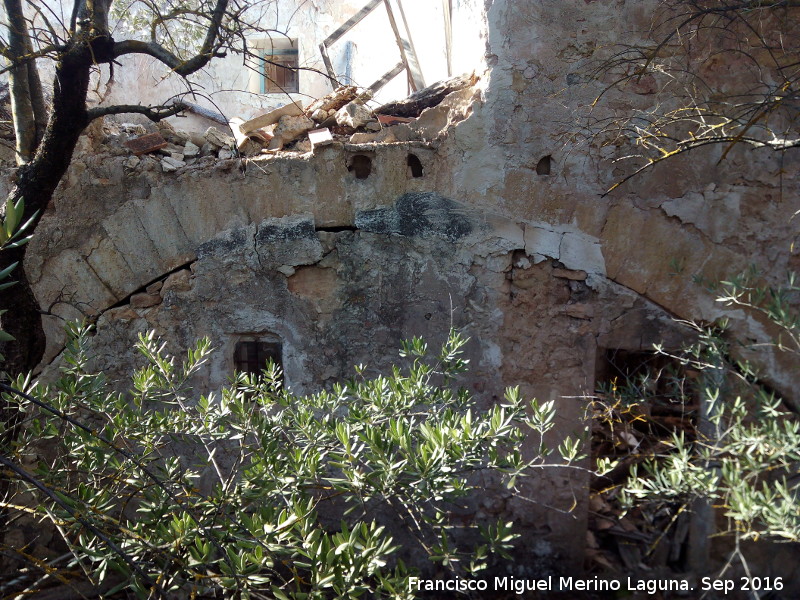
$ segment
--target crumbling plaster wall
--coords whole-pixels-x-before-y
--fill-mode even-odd
[[[489,35],[487,62],[492,70],[485,103],[475,107],[475,117],[461,125],[448,139],[446,150],[461,158],[453,169],[465,202],[486,204],[501,214],[569,227],[595,238],[602,253],[603,271],[608,279],[640,294],[679,318],[713,322],[724,315],[732,318],[738,336],[758,343],[770,339],[770,327],[756,316],[725,308],[697,280],[714,284],[755,265],[770,284],[783,280],[787,271],[797,267],[797,257],[790,249],[798,227],[792,217],[799,208],[797,155],[735,148],[718,164],[723,148],[681,156],[639,176],[607,197],[601,196],[628,171],[610,161],[632,151],[631,147],[590,148],[565,145],[565,135],[580,126],[575,109],[589,106],[610,81],[591,81],[587,76],[592,60],[615,43],[636,44],[651,27],[657,2],[610,1],[518,2],[510,0],[487,2]],[[633,84],[608,94],[593,116],[600,118],[655,106],[668,100],[650,88]],[[793,376],[797,365],[784,355],[760,355],[768,380],[787,396],[795,397]],[[536,165],[543,156],[553,157],[551,175],[537,175]],[[721,80],[728,72],[720,69]]]
[[[331,144],[314,152],[246,161],[205,158],[174,173],[163,173],[158,160],[146,157],[133,167],[121,145],[84,146],[29,248],[26,269],[47,315],[48,364],[61,349],[61,319],[88,315],[97,320],[97,364],[112,376],[121,376],[135,361],[130,348],[137,332],[155,329],[176,353],[199,336],[209,335],[219,349],[201,386],[216,390],[231,373],[233,345],[240,335],[271,333],[283,340],[287,384],[302,394],[346,376],[358,362],[380,370],[395,362],[399,339],[420,334],[434,344],[442,340],[451,323],[473,338],[468,350],[473,369],[465,383],[486,403],[502,396],[504,386],[521,385],[523,393],[559,403],[558,436],[582,429],[585,395],[594,389],[595,361],[602,348],[647,349],[660,340],[675,348],[684,333],[671,317],[711,320],[731,313],[740,331],[760,341],[767,332],[754,317],[725,311],[690,275],[714,281],[754,263],[775,276],[793,261],[786,249],[794,231],[788,217],[797,209],[796,158],[784,157],[782,183],[776,158],[740,152],[718,167],[711,156],[676,162],[643,176],[617,194],[600,196],[619,174],[583,150],[567,155],[560,140],[577,106],[590,102],[596,89],[575,85],[579,65],[596,47],[622,39],[633,29],[646,29],[651,3],[571,0],[557,2],[486,1],[487,61],[492,69],[477,86],[420,118],[431,127],[417,132],[415,141],[379,144]],[[529,480],[524,491],[529,500],[487,493],[475,516],[507,514],[528,528],[528,557],[520,574],[568,568],[580,562],[586,518],[585,476],[555,470]],[[346,168],[356,153],[372,158],[372,172],[360,180]],[[777,386],[790,384],[791,367],[775,361],[769,371]],[[423,177],[412,177],[406,167],[409,152],[421,159]],[[547,155],[554,159],[551,175],[537,175],[536,164]],[[647,104],[659,99],[634,93],[617,101]]]

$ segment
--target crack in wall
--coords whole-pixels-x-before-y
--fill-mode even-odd
[[[708,233],[701,229],[694,223],[684,220],[677,214],[669,215],[663,207],[662,204],[668,200],[666,200],[660,203],[657,208],[649,209],[649,212],[655,212],[664,217],[669,221],[677,222],[682,229],[684,228],[693,231],[710,244],[714,246],[718,246],[722,243],[714,241]]]
[[[107,290],[111,297],[116,298],[117,294],[112,287],[111,283],[101,276],[101,275],[94,267],[90,261],[92,254],[97,251],[102,243],[102,238],[98,237],[96,242],[90,249],[88,253],[82,257],[84,263],[89,271],[106,290]]]
[[[258,264],[259,268],[263,270],[264,266],[263,264],[261,255],[259,251],[259,246],[257,242],[258,230],[257,226],[253,228],[253,234],[252,238],[253,250],[256,260]]]
[[[606,280],[630,292],[639,298],[641,298],[649,302],[677,322],[685,321],[687,320],[665,306],[654,300],[645,293],[639,292],[632,288],[626,285],[621,283],[612,277],[606,276]],[[612,322],[620,318],[624,317],[626,313],[623,313],[613,319]]]
[[[87,316],[86,323],[90,325],[94,326],[105,313],[114,309],[128,305],[131,301],[131,297],[139,293],[145,293],[147,287],[158,281],[164,280],[174,273],[189,268],[197,261],[194,259],[165,272],[138,288],[116,303],[103,309],[99,309],[87,304],[93,309],[94,314]],[[61,344],[58,351],[54,354],[53,358],[46,363],[40,365],[36,374],[58,362],[63,354],[67,344]],[[66,322],[65,318],[57,314],[48,311],[43,313],[44,315],[53,316]],[[51,309],[59,300],[50,305]]]
[[[98,318],[107,311],[124,306],[130,303],[132,295],[133,296],[140,293],[146,293],[146,288],[154,283],[165,279],[176,272],[189,268],[197,261],[197,259],[193,259],[157,276],[141,286],[116,303],[100,311],[98,315]]]
[[[359,230],[358,226],[352,225],[343,225],[339,226],[319,226],[315,227],[315,231],[320,232],[325,232],[336,233],[348,231],[354,232]]]

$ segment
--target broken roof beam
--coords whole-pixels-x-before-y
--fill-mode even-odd
[[[438,105],[449,94],[475,84],[477,80],[476,76],[472,75],[463,75],[443,81],[438,82],[413,94],[405,99],[385,104],[375,109],[376,113],[387,115],[406,117],[418,117],[424,109]]]
[[[447,69],[447,76],[452,78],[452,0],[442,0],[442,4],[445,28],[445,49]]]
[[[330,79],[331,86],[335,88],[338,83],[328,52],[329,46],[337,41],[375,9],[379,4],[383,3],[401,56],[401,62],[385,75],[370,86],[369,90],[374,93],[404,69],[408,72],[408,80],[412,90],[416,91],[425,87],[424,79],[418,61],[403,8],[400,0],[370,0],[361,10],[343,24],[319,45],[320,52]],[[403,30],[399,28],[395,15],[399,15],[402,20]]]
[[[373,95],[381,88],[385,85],[392,79],[404,70],[405,70],[405,66],[403,62],[399,62],[389,71],[371,85],[370,85],[368,89]]]
[[[184,100],[178,100],[176,103],[181,105],[184,109],[197,115],[224,125],[228,125],[228,121],[224,115],[191,102]]]

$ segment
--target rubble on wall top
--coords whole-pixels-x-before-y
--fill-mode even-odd
[[[440,104],[449,94],[465,88],[474,86],[479,81],[475,74],[466,74],[443,81],[438,82],[424,89],[414,93],[406,99],[385,104],[378,109],[379,113],[400,117],[419,117],[426,108]]]
[[[322,146],[338,143],[351,150],[354,144],[374,146],[395,143],[430,143],[436,141],[449,126],[468,117],[477,93],[474,88],[478,78],[474,75],[465,75],[440,82],[413,94],[407,99],[372,108],[367,105],[371,98],[370,91],[360,93],[356,86],[343,86],[305,106],[293,103],[247,120],[236,118],[229,119],[227,132],[217,126],[211,126],[202,134],[182,132],[165,121],[152,126],[106,123],[104,143],[123,146],[132,156],[125,166],[133,170],[147,154],[159,158],[163,172],[172,172],[201,161],[205,158],[223,160],[241,157],[260,159],[309,153]],[[435,115],[427,116],[431,110]]]

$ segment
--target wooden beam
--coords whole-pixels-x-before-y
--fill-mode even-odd
[[[452,0],[442,0],[443,13],[445,29],[445,48],[447,68],[447,76],[452,78]]]
[[[195,114],[224,125],[228,125],[228,119],[220,113],[206,108],[185,100],[179,100],[178,103],[182,105],[187,110]]]
[[[390,24],[400,51],[401,59],[404,63],[409,73],[409,81],[414,92],[425,87],[424,79],[421,72],[411,38],[407,23],[400,0],[384,0]],[[395,15],[395,8],[397,13],[402,19],[404,27],[402,33],[398,26]]]
[[[339,84],[328,53],[328,47],[333,44],[377,7],[383,0],[370,0],[362,9],[338,28],[321,43],[319,47],[322,58],[330,79],[329,80],[332,89],[336,89]]]
[[[381,0],[371,0],[362,9],[338,28],[322,42],[324,45],[328,46],[334,43],[348,31],[363,19],[383,1]]]
[[[403,62],[399,62],[389,71],[371,85],[368,87],[369,91],[373,94],[375,93],[392,79],[404,70],[405,70],[405,66]]]
[[[335,89],[338,83],[328,51],[330,46],[338,40],[370,13],[382,2],[386,9],[390,24],[401,54],[401,62],[370,86],[370,90],[374,93],[405,68],[409,74],[409,82],[413,91],[426,87],[424,81],[410,34],[408,24],[402,7],[401,0],[371,0],[362,9],[338,28],[321,43],[319,47],[323,62],[330,78],[331,88]],[[403,24],[402,33],[395,17],[395,13],[401,17]]]
[[[329,76],[329,82],[331,85],[332,89],[335,89],[338,84],[338,82],[329,57],[327,47],[324,41],[319,46],[323,61]]]
[[[298,116],[303,114],[303,107],[297,103],[292,102],[280,108],[275,109],[267,113],[258,116],[238,125],[239,131],[245,136],[253,131],[276,123],[284,116]]]

